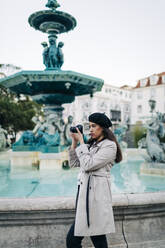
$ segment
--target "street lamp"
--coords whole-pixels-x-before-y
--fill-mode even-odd
[[[150,99],[148,102],[151,109],[150,111],[152,114],[154,110],[156,105],[156,101],[154,99]]]

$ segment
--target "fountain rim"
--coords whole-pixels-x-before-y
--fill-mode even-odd
[[[72,71],[54,70],[47,70],[43,71],[21,71],[7,77],[0,79],[0,85],[5,86],[3,87],[8,88],[12,91],[15,92],[19,92],[19,94],[28,95],[37,95],[41,93],[42,92],[37,90],[33,91],[31,89],[31,83],[39,86],[40,82],[45,83],[56,85],[56,83],[57,83],[64,86],[67,90],[65,90],[71,95],[80,96],[82,95],[82,93],[86,95],[91,94],[93,94],[99,91],[101,91],[101,89],[104,83],[104,80],[91,76],[85,74],[79,73]],[[27,85],[26,90],[15,90],[14,87],[19,88],[19,87],[23,87],[23,85]],[[70,94],[69,92],[66,85],[68,82],[70,87],[72,85],[73,88],[71,89]],[[53,91],[57,93],[63,93],[60,91]],[[51,92],[46,92],[49,93],[53,93]]]
[[[98,83],[98,81],[104,83],[104,80],[100,78],[81,73],[69,70],[35,70],[37,71],[33,70],[23,70],[21,71],[20,71],[11,75],[0,79],[0,83],[4,82],[8,80],[13,79],[18,76],[24,76],[24,74],[26,74],[25,76],[31,75],[31,74],[35,75],[38,74],[39,76],[42,75],[63,75],[70,74],[70,75],[74,74],[76,76],[82,76],[82,77],[97,81]]]
[[[0,211],[27,211],[48,210],[69,209],[74,209],[75,203],[75,197],[37,197],[35,198],[0,198]],[[126,193],[118,194],[113,194],[112,197],[113,198],[112,203],[113,207],[118,207],[141,206],[159,204],[165,204],[165,191],[160,191],[162,192],[140,193],[130,194]]]
[[[69,32],[69,31],[74,29],[77,25],[77,22],[75,18],[71,15],[65,12],[61,11],[44,10],[40,10],[40,11],[35,12],[29,16],[28,21],[29,25],[35,29],[40,31],[42,32],[44,31],[40,30],[40,26],[43,22],[47,21],[47,18],[46,18],[48,15],[54,17],[54,18],[59,17],[57,18],[62,18],[67,22],[69,23],[69,27],[65,26],[66,30],[65,31],[61,31],[60,33]],[[43,20],[40,20],[39,24],[36,25],[36,19],[40,18],[39,17]],[[40,17],[42,16],[43,18]],[[60,23],[59,20],[58,22]]]

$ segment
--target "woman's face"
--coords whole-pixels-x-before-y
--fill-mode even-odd
[[[103,138],[103,128],[99,125],[95,123],[91,122],[89,122],[90,134],[91,138],[94,139],[98,140],[102,138]]]

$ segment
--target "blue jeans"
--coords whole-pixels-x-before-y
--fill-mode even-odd
[[[79,237],[81,236],[74,236],[74,229],[75,223],[73,223],[67,235],[66,242],[66,247],[69,248],[82,248],[82,247],[81,243],[84,237],[83,236]],[[100,235],[96,236],[90,236],[90,237],[95,248],[108,248],[107,239],[106,240],[106,235]]]

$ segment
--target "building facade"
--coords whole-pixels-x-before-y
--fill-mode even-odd
[[[101,92],[96,92],[92,98],[88,95],[76,97],[75,101],[71,104],[65,104],[64,107],[65,108],[64,115],[64,119],[66,119],[71,114],[74,118],[74,122],[75,124],[80,123],[84,123],[88,121],[88,117],[91,113],[96,112],[102,112],[109,116],[114,124],[123,123],[130,123],[131,113],[131,89],[129,88],[120,88],[113,86],[104,84],[104,85]]]
[[[149,101],[151,99],[156,101],[156,106],[155,111],[165,113],[165,73],[155,74],[143,79],[139,80],[136,86],[134,87],[127,86],[117,87],[111,85],[105,84],[104,85],[101,92],[97,92],[92,98],[88,95],[76,97],[75,101],[71,104],[65,104],[64,119],[67,119],[67,116],[72,115],[74,118],[74,124],[80,123],[84,123],[88,121],[88,117],[91,113],[96,112],[103,112],[109,116],[114,124],[129,124],[134,125],[137,123],[144,123],[149,116],[151,116]]]
[[[134,123],[140,122],[144,123],[147,118],[152,115],[151,114],[150,110],[149,101],[151,99],[156,101],[156,105],[155,110],[157,112],[165,113],[165,73],[160,73],[162,74],[156,74],[146,78],[139,80],[135,88],[132,89],[131,116],[131,124],[136,124]]]

